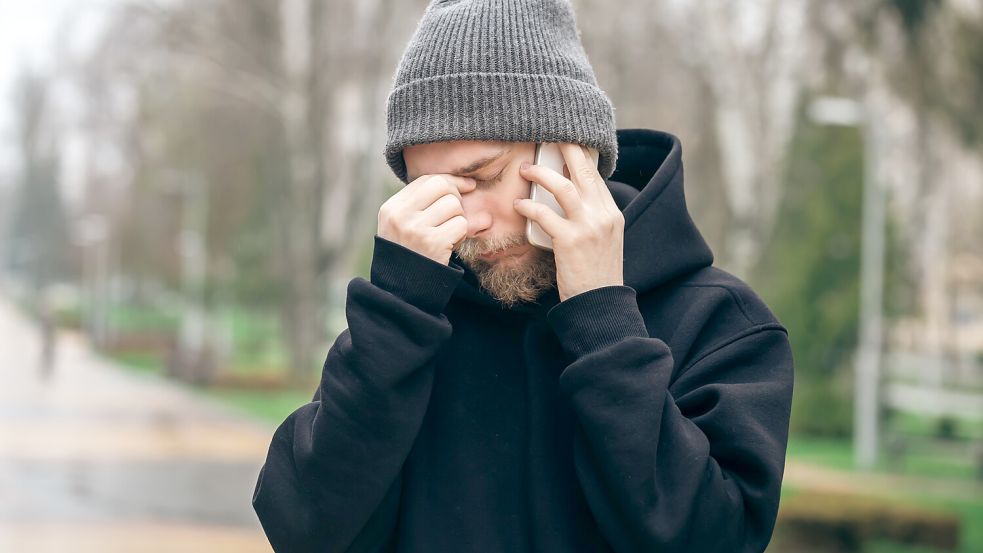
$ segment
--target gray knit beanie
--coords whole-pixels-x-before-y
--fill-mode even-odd
[[[617,141],[613,106],[598,84],[581,42],[570,0],[433,0],[428,6],[396,69],[393,89],[388,98],[386,159],[395,174],[406,184],[407,171],[401,150],[408,145],[453,140],[489,140],[523,142],[573,142],[599,150],[599,173],[606,179],[614,172],[617,158]]]

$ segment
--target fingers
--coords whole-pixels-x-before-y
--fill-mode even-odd
[[[450,193],[440,197],[421,213],[422,221],[429,226],[434,227],[438,226],[454,216],[464,214],[463,207],[458,196]]]
[[[468,227],[468,222],[463,215],[456,215],[435,227],[435,231],[440,238],[446,242],[452,249],[456,247],[467,237]]]
[[[568,218],[579,217],[583,208],[581,196],[573,182],[551,169],[543,166],[524,163],[520,165],[520,172],[524,178],[541,185],[555,196],[558,203]]]
[[[587,157],[582,145],[571,143],[560,143],[559,148],[567,164],[575,171],[588,162]]]
[[[569,221],[565,219],[548,206],[534,201],[530,199],[515,199],[513,203],[515,210],[525,217],[535,222],[555,241],[558,237],[562,237],[567,234],[564,230],[569,223]]]
[[[397,194],[405,194],[404,204],[406,208],[412,211],[422,211],[446,194],[453,194],[460,200],[462,192],[468,192],[476,188],[475,179],[447,174],[434,174],[432,175],[425,175],[413,181]]]
[[[597,169],[587,151],[584,145],[570,143],[560,143],[559,148],[571,175],[570,179],[583,196],[590,196],[599,192],[598,174]]]
[[[572,175],[571,179],[581,194],[585,204],[602,205],[605,209],[620,211],[607,185],[598,172],[597,164],[589,147],[577,144],[560,144],[561,152],[564,156],[565,162],[570,169]]]

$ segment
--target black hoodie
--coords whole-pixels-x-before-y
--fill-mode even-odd
[[[252,501],[275,551],[524,552],[761,552],[768,544],[777,515],[794,378],[787,332],[748,285],[712,265],[712,255],[685,208],[680,142],[670,134],[648,130],[621,130],[617,170],[607,183],[625,218],[624,285],[601,287],[559,302],[555,289],[539,302],[506,309],[477,286],[477,278],[455,255],[446,266],[377,236],[369,280],[357,277],[349,283],[346,310],[349,326],[330,348],[314,400],[291,414],[276,431]]]

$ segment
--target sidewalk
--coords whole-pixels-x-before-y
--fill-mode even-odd
[[[253,487],[274,428],[247,419],[188,390],[157,377],[132,373],[94,355],[78,334],[60,334],[53,377],[42,382],[39,369],[40,345],[37,329],[0,296],[0,540],[0,551],[43,552],[271,552],[250,504]]]

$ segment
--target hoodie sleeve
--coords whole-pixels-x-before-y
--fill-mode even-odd
[[[294,411],[275,431],[265,464],[260,472],[251,502],[273,547],[276,552],[310,552],[380,551],[389,545],[396,519],[401,489],[401,468],[418,433],[430,397],[435,353],[452,332],[451,326],[443,311],[464,271],[456,265],[444,265],[376,235],[369,281],[356,277],[349,283],[346,310],[349,327],[340,334],[329,350],[314,400]]]
[[[578,479],[601,532],[616,552],[763,552],[770,540],[776,519],[785,460],[793,378],[792,359],[786,331],[776,321],[747,327],[715,346],[684,368],[670,389],[674,361],[667,343],[649,336],[637,303],[635,290],[627,286],[607,286],[576,295],[553,307],[547,316],[571,362],[559,376],[560,391],[570,400],[578,422],[574,440],[574,460]]]

